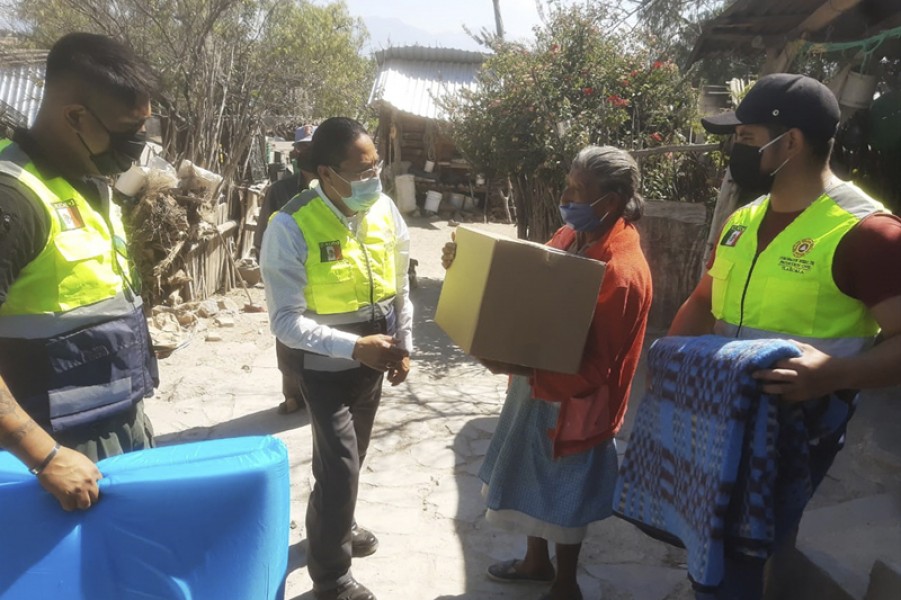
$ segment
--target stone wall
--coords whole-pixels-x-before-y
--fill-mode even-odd
[[[650,266],[653,279],[654,298],[649,319],[649,329],[666,331],[678,309],[694,288],[700,277],[708,228],[708,216],[706,207],[702,204],[664,201],[647,201],[645,207],[645,214],[637,224],[641,237],[641,245]]]

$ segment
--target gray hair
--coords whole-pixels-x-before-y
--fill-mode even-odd
[[[616,192],[625,200],[622,212],[623,218],[627,221],[636,221],[640,219],[644,210],[644,200],[639,193],[640,185],[640,170],[634,158],[626,151],[610,146],[587,146],[580,151],[572,163],[572,168],[586,171],[595,177],[605,191]]]

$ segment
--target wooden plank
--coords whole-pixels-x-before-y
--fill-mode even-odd
[[[827,26],[843,14],[849,10],[860,4],[862,0],[826,0],[814,12],[798,25],[795,29],[788,37],[792,38],[799,37],[805,33],[818,31]]]
[[[711,143],[707,144],[691,144],[664,146],[634,150],[629,153],[634,157],[639,157],[669,153],[674,153],[709,152],[720,148],[720,143]]]

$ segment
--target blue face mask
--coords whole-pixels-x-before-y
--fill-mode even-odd
[[[577,232],[588,232],[597,231],[608,217],[609,211],[599,218],[595,215],[593,207],[607,196],[605,195],[594,202],[590,204],[586,204],[572,203],[559,205],[560,214],[564,222]]]
[[[351,195],[347,197],[341,196],[342,200],[349,210],[353,212],[366,212],[377,202],[381,195],[382,191],[382,185],[379,175],[363,180],[349,182],[332,169],[332,172],[339,178],[350,186],[351,190]]]

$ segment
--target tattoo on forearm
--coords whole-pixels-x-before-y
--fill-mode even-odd
[[[31,431],[36,427],[36,423],[29,418],[25,423],[0,438],[0,444],[5,448],[12,448],[18,446],[19,442]]]

